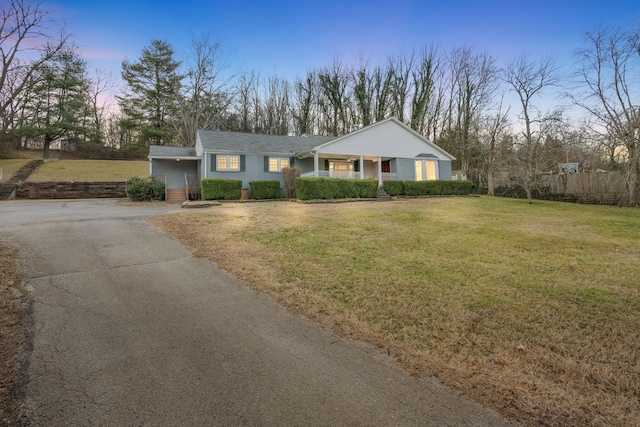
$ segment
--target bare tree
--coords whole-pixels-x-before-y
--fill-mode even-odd
[[[245,73],[241,74],[236,83],[235,90],[234,107],[239,117],[239,127],[237,130],[244,132],[253,132],[254,128],[252,111],[256,109],[253,106],[259,76],[254,70],[250,73]]]
[[[369,65],[363,61],[360,61],[360,65],[352,72],[351,78],[354,84],[353,88],[353,92],[356,121],[363,126],[369,126],[373,121],[374,114],[375,80],[375,76],[371,73]]]
[[[501,164],[503,151],[500,146],[500,142],[504,140],[507,136],[508,118],[510,109],[503,106],[503,100],[503,95],[496,109],[483,117],[480,121],[480,125],[477,133],[480,144],[484,165],[486,169],[487,185],[487,195],[495,195],[495,174]]]
[[[391,89],[393,78],[393,70],[388,65],[384,67],[377,66],[373,74],[374,83],[374,99],[375,105],[373,110],[374,117],[374,121],[380,121],[386,118],[390,111],[391,99]]]
[[[525,190],[529,203],[532,203],[532,192],[540,187],[540,178],[542,173],[549,171],[552,166],[552,161],[549,155],[549,148],[545,143],[548,136],[553,133],[555,125],[561,121],[561,110],[556,110],[544,113],[535,106],[535,102],[544,90],[556,85],[559,81],[558,69],[551,57],[539,61],[531,60],[523,54],[507,65],[504,74],[505,81],[517,96],[520,102],[520,110],[518,116],[522,129],[519,135],[515,140],[516,146],[515,155],[511,163],[511,174],[513,182]]]
[[[411,105],[411,111],[410,124],[411,128],[428,138],[433,125],[440,113],[440,109],[442,104],[442,98],[437,90],[437,81],[441,76],[441,62],[435,47],[431,46],[432,47],[423,49],[417,62],[416,69],[412,71],[413,94]]]
[[[191,54],[186,61],[185,80],[177,96],[179,107],[179,118],[175,123],[177,136],[180,144],[184,146],[194,146],[197,129],[215,129],[221,124],[223,112],[227,109],[231,101],[231,97],[226,90],[235,74],[222,75],[228,68],[226,58],[220,42],[212,40],[207,34],[198,38],[194,37],[191,44]]]
[[[317,98],[317,76],[313,71],[308,71],[304,79],[297,79],[294,86],[295,89],[291,106],[295,133],[298,135],[314,132],[317,122],[317,116],[314,112]]]
[[[415,61],[415,52],[409,53],[401,53],[396,56],[389,57],[389,66],[392,71],[393,79],[391,83],[391,114],[403,122],[405,122],[405,115],[407,111],[408,104],[412,96],[411,89],[411,74],[413,70]]]
[[[628,203],[633,206],[640,205],[640,82],[638,78],[640,71],[640,28],[625,30],[617,28],[597,30],[586,34],[587,46],[577,52],[579,66],[576,76],[581,90],[577,96],[572,96],[575,103],[586,110],[590,114],[593,130],[601,134],[609,149],[609,153],[612,158],[624,151],[629,193]],[[620,145],[625,150],[619,150]]]
[[[480,154],[477,142],[477,135],[472,134],[473,129],[477,127],[486,107],[491,103],[498,88],[499,74],[493,57],[486,53],[475,53],[471,47],[461,47],[451,51],[447,58],[450,73],[449,88],[449,98],[446,123],[447,141],[450,152],[457,157],[462,170],[467,172],[475,168]]]
[[[267,81],[266,94],[264,98],[262,109],[261,126],[263,133],[278,135],[287,135],[289,132],[290,119],[289,121],[290,101],[290,84],[286,79],[275,76],[271,76]]]
[[[349,73],[345,68],[341,60],[335,58],[330,67],[324,68],[318,73],[320,93],[319,101],[319,105],[324,114],[324,125],[320,132],[332,135],[341,135],[347,133],[350,129],[350,107],[348,99],[346,95],[349,82]]]
[[[108,96],[109,92],[113,89],[114,85],[112,75],[101,70],[95,70],[92,78],[87,76],[87,80],[90,84],[87,87],[87,94],[86,92],[87,101],[86,105],[89,110],[86,115],[86,119],[92,121],[91,129],[94,129],[93,138],[92,142],[100,144],[104,143],[106,121],[109,110],[111,106]]]
[[[0,55],[2,59],[2,66],[0,72],[0,102],[1,132],[6,132],[12,124],[11,118],[15,116],[15,101],[22,95],[36,70],[40,69],[42,65],[61,52],[68,43],[69,35],[62,29],[56,30],[57,25],[51,20],[53,12],[45,6],[45,2],[34,2],[27,0],[8,0],[0,3]]]

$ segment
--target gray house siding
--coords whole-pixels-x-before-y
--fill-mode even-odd
[[[394,158],[390,160],[390,165],[391,173],[397,173],[398,171],[398,163],[397,158]]]
[[[154,159],[152,163],[151,174],[154,175],[165,175],[167,180],[167,188],[172,189],[185,189],[185,180],[184,175],[187,174],[197,175],[198,171],[197,166],[198,161],[192,160],[185,160],[177,161],[173,159]]]
[[[407,180],[412,181],[416,179],[415,164],[415,159],[403,158],[396,158],[398,178],[400,180]],[[438,180],[451,180],[452,175],[451,166],[451,161],[445,160],[437,160],[438,170]],[[392,171],[393,169],[393,161],[392,163]]]
[[[440,160],[438,162],[438,168],[439,178],[437,179],[444,180],[451,180],[452,176],[452,161]]]
[[[212,153],[208,153],[206,178],[219,178],[237,180],[242,180],[242,188],[250,188],[249,182],[260,180],[279,180],[282,189],[284,182],[282,173],[278,172],[271,172],[265,171],[265,157],[269,157],[262,155],[242,155],[241,162],[241,171],[215,171],[216,159],[216,154]]]
[[[312,158],[308,158],[300,159],[296,158],[294,164],[296,166],[301,169],[301,174],[312,172],[313,172],[314,168],[314,159]],[[322,169],[324,164],[320,164],[320,169]]]
[[[415,159],[409,158],[396,158],[397,170],[397,179],[400,180],[414,181],[416,179],[415,174]]]

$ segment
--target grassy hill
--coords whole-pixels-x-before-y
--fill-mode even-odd
[[[109,160],[59,160],[46,163],[38,168],[29,178],[29,181],[70,181],[81,182],[104,181],[125,181],[133,176],[139,176],[144,177],[149,175],[149,163],[145,161]]]

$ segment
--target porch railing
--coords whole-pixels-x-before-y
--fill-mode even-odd
[[[361,178],[361,172],[345,171],[318,171],[318,177],[340,178],[359,179]],[[315,173],[313,171],[302,174],[301,173],[301,177],[315,177]]]
[[[346,178],[361,179],[361,172],[339,171],[318,171],[318,177],[341,178]],[[396,173],[382,173],[382,181],[393,180],[397,180],[398,174]],[[305,173],[300,176],[302,177],[314,177],[315,175],[313,171]],[[370,176],[370,178],[377,178],[377,174],[376,176]]]

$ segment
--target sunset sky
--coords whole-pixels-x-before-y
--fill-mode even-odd
[[[62,17],[91,67],[112,70],[118,79],[122,59],[137,60],[142,49],[153,38],[163,39],[172,44],[179,58],[187,54],[191,37],[205,33],[221,42],[233,68],[292,78],[303,75],[307,70],[330,64],[336,56],[348,63],[361,56],[376,64],[389,55],[433,44],[444,51],[463,45],[487,52],[504,62],[522,53],[535,57],[554,56],[563,64],[570,64],[572,53],[580,44],[585,31],[602,26],[627,26],[640,23],[640,0],[578,1],[551,0],[451,1],[360,1],[281,1],[261,2],[239,1],[210,1],[116,0],[90,3],[85,0],[55,0],[47,3]]]

